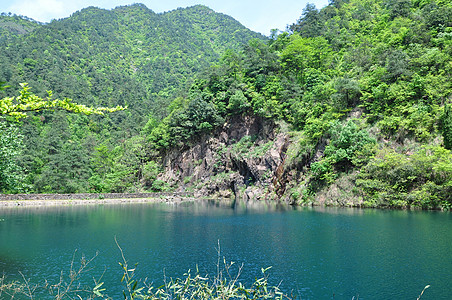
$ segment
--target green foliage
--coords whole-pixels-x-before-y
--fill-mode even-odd
[[[407,104],[395,107],[392,110],[388,111],[388,115],[383,116],[381,120],[377,124],[379,128],[381,128],[382,132],[388,136],[393,136],[402,141],[404,137],[413,137],[418,140],[423,142],[431,140],[438,132],[441,114],[440,111],[440,106],[436,105],[427,105],[423,103],[413,104],[414,103]]]
[[[220,265],[220,255],[217,264],[217,274],[213,276],[202,275],[197,268],[194,274],[189,270],[180,278],[165,278],[164,284],[158,287],[149,284],[144,280],[136,278],[136,272],[138,264],[131,266],[126,259],[122,250],[118,244],[121,254],[122,260],[119,264],[121,271],[117,273],[122,276],[118,282],[124,287],[122,292],[124,299],[163,300],[178,299],[182,300],[195,299],[210,299],[214,300],[237,299],[293,299],[285,294],[276,286],[271,286],[269,282],[269,271],[271,267],[261,269],[262,275],[256,278],[251,285],[247,286],[241,282],[241,266],[237,269],[233,262],[229,263],[223,258],[223,266]],[[24,279],[24,282],[17,281],[11,282],[6,281],[5,276],[0,277],[0,295],[5,295],[13,299],[17,298],[24,299],[34,299],[38,296],[50,296],[56,299],[114,299],[108,295],[109,291],[104,282],[94,278],[94,284],[90,286],[83,282],[84,276],[92,266],[94,258],[88,259],[82,256],[79,268],[73,259],[68,276],[63,276],[67,272],[62,271],[58,283],[41,285],[33,284],[30,279]]]
[[[297,138],[297,145],[290,148],[288,165],[295,168],[304,167],[308,173],[305,183],[333,183],[340,173],[353,173],[373,167],[376,141],[367,134],[372,131],[381,149],[402,147],[406,142],[421,145],[437,145],[442,134],[445,148],[450,148],[450,104],[451,79],[452,35],[451,13],[452,4],[447,1],[371,0],[338,0],[319,10],[309,3],[299,19],[280,35],[275,30],[268,41],[250,32],[227,16],[216,14],[203,5],[157,15],[142,5],[120,7],[110,11],[92,8],[75,13],[72,17],[46,25],[32,24],[26,29],[27,20],[0,19],[0,28],[5,34],[0,40],[0,81],[6,81],[13,88],[0,90],[2,99],[12,99],[8,106],[19,104],[21,98],[11,97],[20,82],[29,81],[37,91],[35,100],[47,100],[46,90],[53,89],[57,98],[63,95],[89,106],[127,106],[128,110],[110,114],[102,118],[92,115],[84,119],[67,117],[70,135],[52,139],[48,134],[59,121],[42,112],[34,113],[35,117],[24,122],[24,150],[18,159],[30,173],[27,180],[38,189],[54,190],[57,180],[64,183],[68,190],[80,189],[83,185],[71,178],[78,176],[71,170],[78,170],[83,182],[88,176],[89,188],[96,191],[126,191],[144,187],[156,190],[167,190],[167,184],[156,180],[157,167],[154,163],[171,148],[183,149],[201,137],[212,133],[224,123],[238,115],[253,115],[287,122]],[[412,203],[402,196],[413,192],[440,195],[447,185],[431,180],[434,184],[390,190],[401,202]],[[260,154],[264,151],[266,143],[252,145]],[[21,33],[14,33],[4,22],[12,22]],[[415,161],[409,160],[401,169],[415,168]],[[422,156],[431,157],[430,152],[417,151],[417,162]],[[315,196],[313,186],[306,186],[310,199]],[[244,139],[236,147],[244,147],[252,144]],[[88,168],[77,166],[76,161],[88,162]],[[58,173],[67,173],[66,178],[52,179]],[[363,121],[359,124],[344,118],[359,118]],[[376,196],[370,190],[365,194],[373,200]],[[61,103],[60,108],[67,109],[67,103]]]
[[[341,173],[356,174],[358,170],[371,166],[377,147],[377,141],[395,146],[402,143],[434,144],[442,132],[446,146],[448,111],[443,106],[445,99],[449,99],[452,86],[447,74],[452,71],[449,35],[452,31],[447,16],[451,5],[444,2],[420,3],[402,0],[373,0],[363,1],[352,0],[348,1],[334,1],[319,11],[311,4],[307,5],[300,19],[285,32],[277,36],[275,31],[267,44],[253,40],[240,51],[226,53],[220,62],[207,71],[195,81],[185,102],[191,102],[195,95],[215,108],[219,116],[224,118],[245,113],[288,122],[297,133],[296,153],[289,155],[289,167],[300,166],[299,159],[305,163],[320,155],[320,160],[310,164],[310,177],[305,180],[307,184],[303,193],[312,198],[321,186],[335,182]],[[180,140],[188,140],[191,135],[180,129],[189,119],[180,118],[188,115],[186,106],[160,125],[164,133],[161,139],[153,139],[156,144],[166,141],[164,147],[178,145],[171,137],[176,136]],[[255,147],[254,141],[243,139],[235,145],[234,153],[243,158],[248,154],[242,149]],[[361,118],[362,122],[350,121],[344,122],[344,117],[355,117],[354,113]],[[444,11],[436,19],[432,14],[440,5]],[[197,132],[196,125],[188,131]],[[376,139],[369,137],[370,129]],[[297,188],[295,192],[302,195]]]
[[[216,108],[213,104],[206,101],[200,96],[195,95],[193,99],[186,105],[172,111],[173,112],[151,131],[147,138],[151,148],[158,150],[164,150],[181,142],[186,142],[196,138],[203,134],[208,133],[223,123],[224,119],[219,114]]]
[[[307,80],[309,79],[308,75],[313,69],[326,72],[328,66],[331,62],[331,48],[327,40],[323,37],[304,38],[295,33],[290,37],[290,41],[281,53],[282,66],[286,72],[293,72],[302,86],[306,85],[311,86],[313,85],[312,80]]]
[[[443,129],[442,131],[444,140],[444,147],[449,150],[452,150],[452,111],[451,104],[447,103],[444,108]]]
[[[33,183],[38,187],[37,192],[49,193],[53,192],[60,193],[88,192],[86,182],[90,175],[88,155],[89,148],[79,142],[81,140],[71,140],[71,129],[64,113],[55,113],[53,116],[53,122],[56,126],[48,129],[43,134],[41,142],[45,152],[47,159],[43,160],[40,169],[39,175],[35,177]]]
[[[395,152],[394,150],[386,148],[378,151],[376,155],[369,164],[361,168],[357,185],[362,190],[366,200],[365,205],[372,206],[383,206],[404,208],[408,207],[429,208],[442,208],[449,209],[452,204],[452,152],[439,146],[426,146],[409,155]]]
[[[151,190],[154,192],[167,192],[171,190],[171,188],[168,183],[162,180],[156,179],[158,180],[154,180],[151,186]]]
[[[145,180],[145,185],[148,186],[152,185],[153,183],[157,178],[157,177],[161,170],[160,171],[160,166],[155,162],[154,161],[150,161],[143,165],[143,171],[142,169],[143,177],[144,182]]]
[[[335,105],[340,109],[345,109],[350,107],[354,107],[359,101],[360,94],[360,90],[359,83],[355,80],[349,78],[349,77],[345,76],[337,79],[334,85],[334,88],[337,92],[331,96],[333,100]]]
[[[235,114],[246,113],[250,106],[247,99],[244,95],[242,91],[238,90],[230,97],[227,109],[227,110],[234,113]]]
[[[342,114],[335,113],[333,108],[328,105],[315,104],[311,111],[307,112],[304,126],[303,126],[305,138],[305,143],[312,144],[316,145],[320,140],[328,131],[332,122],[338,119]]]
[[[260,158],[264,156],[270,148],[274,145],[274,141],[265,142],[265,140],[257,140],[258,137],[254,135],[253,136],[245,135],[239,141],[235,143],[230,147],[231,155],[232,155],[239,159],[246,158]]]
[[[2,120],[0,120],[0,193],[14,193],[23,192],[27,189],[24,183],[25,176],[23,168],[20,165],[18,160],[23,148],[23,137],[21,136],[17,127]]]
[[[153,130],[158,139],[155,144],[165,149],[177,142],[169,136],[174,132],[163,130],[170,122],[160,125],[160,121],[174,110],[169,105],[173,97],[185,95],[181,90],[192,82],[194,75],[218,59],[226,49],[234,50],[252,38],[264,39],[261,35],[250,31],[230,17],[216,13],[204,6],[196,6],[160,14],[155,13],[143,5],[136,4],[117,8],[109,11],[92,7],[77,12],[68,18],[41,24],[23,17],[2,15],[0,19],[0,82],[8,82],[9,89],[0,89],[0,113],[18,117],[30,116],[32,120],[22,119],[25,149],[18,159],[28,172],[27,181],[34,186],[31,191],[93,191],[101,192],[139,189],[142,181],[142,155],[128,150],[141,132],[148,140]],[[58,121],[43,110],[50,109],[92,114],[78,125],[78,119],[67,115],[69,136],[58,135],[52,139],[57,153],[47,151],[47,132],[58,126]],[[215,121],[207,120],[188,128],[183,127],[185,131],[205,132],[217,125]],[[127,111],[120,111],[100,117],[93,114],[109,111],[90,107],[119,107],[128,107]],[[19,87],[21,82],[29,82],[33,89],[33,94],[28,86]],[[149,118],[153,120],[142,130]]]
[[[337,121],[331,123],[328,133],[330,137],[329,143],[325,148],[321,161],[315,162],[311,165],[311,170],[316,179],[324,180],[328,183],[333,182],[337,177],[339,172],[343,172],[355,167],[361,166],[369,160],[373,154],[375,144],[376,140],[370,137],[368,132],[364,129],[360,129],[353,120],[349,120],[346,124],[342,124]]]
[[[58,99],[52,100],[52,91],[48,91],[48,95],[46,99],[41,98],[31,93],[29,85],[25,83],[21,85],[22,89],[19,96],[15,97],[6,97],[0,100],[0,115],[5,115],[13,117],[17,119],[27,117],[26,112],[36,112],[44,110],[63,110],[76,113],[82,113],[87,115],[96,114],[102,115],[106,112],[113,112],[126,109],[120,105],[114,108],[101,107],[95,108],[77,104],[66,98],[62,100]]]
[[[299,32],[302,36],[307,37],[313,37],[318,36],[322,34],[323,24],[322,16],[319,12],[315,5],[309,2],[303,10],[302,16],[297,22],[289,26],[289,29],[293,32]]]
[[[202,133],[209,132],[214,128],[220,125],[224,121],[218,113],[214,105],[206,101],[201,97],[196,97],[188,103],[187,108],[183,111],[174,115],[171,124],[173,136],[182,140],[187,140],[192,137]]]
[[[249,150],[253,147],[257,137],[253,136],[245,135],[244,137],[239,140],[241,141],[239,141],[233,145],[232,149],[232,153],[238,157],[244,156],[250,154]]]

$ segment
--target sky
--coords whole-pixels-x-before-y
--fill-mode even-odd
[[[42,22],[49,22],[53,19],[57,19],[69,17],[73,13],[87,7],[92,6],[109,9],[124,5],[129,5],[135,3],[143,3],[150,9],[157,13],[169,11],[181,7],[186,7],[201,4],[205,5],[218,12],[226,14],[237,20],[251,30],[259,32],[267,36],[270,35],[271,29],[285,30],[287,25],[294,23],[301,15],[303,9],[308,2],[315,4],[318,9],[322,8],[328,4],[328,0],[227,0],[120,0],[14,0],[0,0],[0,12],[9,13],[26,16],[35,20]]]

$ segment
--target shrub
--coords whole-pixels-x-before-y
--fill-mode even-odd
[[[314,162],[311,166],[311,171],[316,179],[324,180],[329,184],[337,178],[337,172],[342,172],[353,167],[362,166],[373,154],[376,140],[370,137],[367,131],[358,127],[352,119],[343,125],[336,121],[332,122],[328,133],[330,136],[330,142],[325,148],[322,159],[318,162]]]
[[[411,155],[398,153],[391,149],[387,148],[380,150],[374,158],[365,167],[361,168],[359,176],[356,182],[366,200],[366,206],[373,206],[402,207],[436,208],[449,209],[452,203],[452,152],[439,146],[427,146],[420,149]]]
[[[162,180],[157,179],[152,183],[151,190],[154,192],[164,192],[169,191],[170,187],[169,188],[169,184]]]
[[[143,165],[142,174],[143,178],[145,182],[146,186],[149,186],[154,182],[158,175],[160,171],[160,167],[159,166],[156,162],[152,161],[149,161],[149,162]]]

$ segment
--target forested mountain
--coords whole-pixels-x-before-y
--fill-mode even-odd
[[[337,0],[320,10],[308,3],[298,21],[289,26],[286,32],[274,34],[269,42],[253,41],[240,52],[227,52],[219,63],[195,81],[183,103],[148,134],[149,147],[162,154],[165,171],[161,179],[175,188],[202,190],[204,194],[232,195],[246,199],[282,199],[292,203],[400,207],[449,208],[452,203],[451,107],[452,89],[452,5],[449,1],[433,0],[418,1],[404,0]],[[233,121],[248,125],[247,131],[234,128]],[[200,140],[199,136],[213,130],[214,135]]]
[[[449,208],[452,204],[452,80],[452,3],[440,0],[335,0],[321,10],[309,3],[301,13],[301,17],[283,32],[275,32],[268,41],[248,31],[229,18],[199,6],[158,15],[138,4],[109,11],[89,8],[68,18],[45,25],[36,24],[30,33],[14,34],[2,39],[0,79],[15,87],[19,81],[28,81],[38,94],[49,88],[60,96],[95,105],[129,105],[129,111],[112,114],[109,118],[41,113],[20,126],[27,148],[18,157],[33,191],[44,192],[163,190],[192,190],[201,194],[250,199],[278,199],[292,203],[400,207]]]
[[[141,101],[155,101],[155,97],[167,98],[182,86],[194,74],[218,58],[225,49],[236,48],[251,38],[260,36],[250,31],[228,16],[216,13],[204,6],[196,6],[185,9],[180,9],[158,15],[143,5],[135,4],[130,6],[119,7],[110,11],[92,7],[76,12],[69,18],[55,21],[37,27],[36,23],[16,17],[2,16],[2,30],[11,32],[10,36],[6,33],[2,34],[1,55],[1,79],[16,88],[20,82],[28,82],[38,94],[44,94],[46,90],[51,89],[57,97],[64,96],[86,103],[104,105],[128,104],[134,106],[139,103],[142,110],[138,116],[144,111],[146,116],[153,105]]]
[[[110,106],[123,105],[128,107],[127,111],[113,114],[102,118],[44,113],[37,114],[21,126],[24,136],[25,150],[20,162],[29,173],[26,181],[31,185],[31,191],[66,192],[87,191],[92,189],[85,181],[96,174],[96,155],[102,156],[95,149],[100,147],[118,159],[127,151],[125,144],[131,138],[137,135],[151,116],[156,121],[166,116],[168,103],[191,81],[195,74],[218,59],[225,49],[237,49],[251,38],[265,38],[247,29],[231,17],[217,13],[204,6],[196,6],[157,14],[140,3],[109,10],[90,7],[75,13],[69,18],[53,21],[48,24],[41,24],[25,18],[3,14],[0,18],[0,81],[11,87],[0,91],[0,97],[17,95],[19,83],[27,82],[34,93],[44,98],[48,90],[52,90],[55,97],[69,97],[78,103],[97,106]],[[126,167],[115,164],[124,174],[128,174]],[[106,172],[105,167],[98,167]]]

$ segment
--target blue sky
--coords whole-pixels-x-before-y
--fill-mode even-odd
[[[269,35],[271,29],[285,30],[286,25],[294,23],[300,16],[307,3],[314,3],[318,8],[322,8],[328,4],[328,0],[281,0],[275,1],[259,0],[153,0],[55,0],[0,0],[0,12],[9,12],[29,17],[42,22],[48,22],[53,19],[58,19],[68,17],[74,12],[89,6],[94,6],[102,8],[111,9],[117,6],[135,3],[143,3],[149,8],[158,13],[175,9],[179,7],[186,7],[198,4],[202,4],[207,6],[218,12],[224,13],[231,16],[249,28],[265,35]]]

